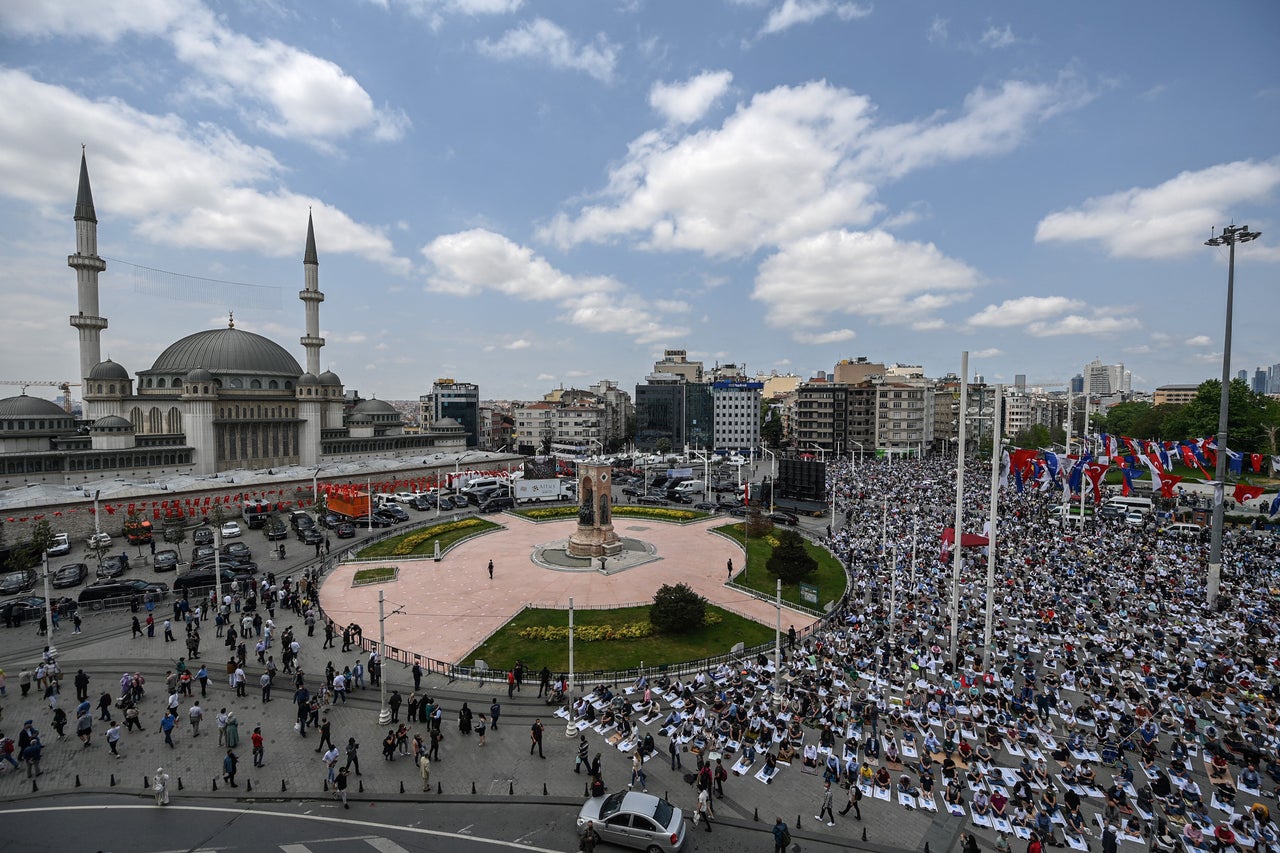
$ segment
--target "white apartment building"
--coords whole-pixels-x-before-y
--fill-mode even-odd
[[[712,384],[711,392],[713,409],[713,443],[715,449],[740,450],[754,449],[760,445],[760,418],[763,383],[752,381],[718,381]]]
[[[932,383],[922,378],[903,378],[887,380],[876,386],[875,447],[879,450],[895,453],[916,453],[922,455],[930,449],[934,438],[934,413],[935,395]]]

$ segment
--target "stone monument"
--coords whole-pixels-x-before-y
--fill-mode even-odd
[[[622,543],[613,528],[611,517],[612,469],[609,464],[579,463],[578,468],[578,484],[579,506],[577,531],[568,539],[566,550],[570,556],[585,558],[614,556],[622,551]]]

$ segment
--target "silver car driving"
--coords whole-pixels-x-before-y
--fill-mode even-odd
[[[578,832],[582,835],[589,820],[602,841],[612,844],[644,850],[648,853],[663,853],[680,850],[686,838],[682,811],[660,797],[627,790],[621,790],[603,797],[590,798],[581,808],[577,821]]]

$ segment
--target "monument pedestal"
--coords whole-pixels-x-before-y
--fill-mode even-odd
[[[612,525],[611,518],[611,466],[591,463],[584,463],[579,466],[579,521],[577,530],[568,540],[566,551],[570,556],[585,558],[614,556],[622,552],[622,544]]]

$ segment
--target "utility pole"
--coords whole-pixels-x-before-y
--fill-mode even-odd
[[[380,589],[378,596],[379,628],[379,674],[380,700],[379,725],[385,725],[389,723],[391,716],[391,712],[387,703],[385,671],[386,648],[385,635],[384,591]]]
[[[954,518],[953,553],[953,571],[951,595],[951,617],[950,658],[955,661],[957,651],[961,568],[962,564],[961,550],[963,523],[964,471],[966,448],[966,412],[968,392],[968,351],[963,351],[962,358],[959,416],[958,420],[956,490]]]
[[[1227,442],[1234,276],[1235,248],[1237,244],[1253,241],[1260,236],[1260,232],[1248,230],[1248,226],[1229,226],[1224,228],[1221,234],[1210,238],[1204,245],[1215,247],[1229,246],[1229,258],[1226,301],[1225,329],[1223,345],[1222,374],[1217,443],[1211,546],[1206,587],[1206,602],[1211,608],[1215,606],[1221,577],[1224,500],[1227,454]]]

